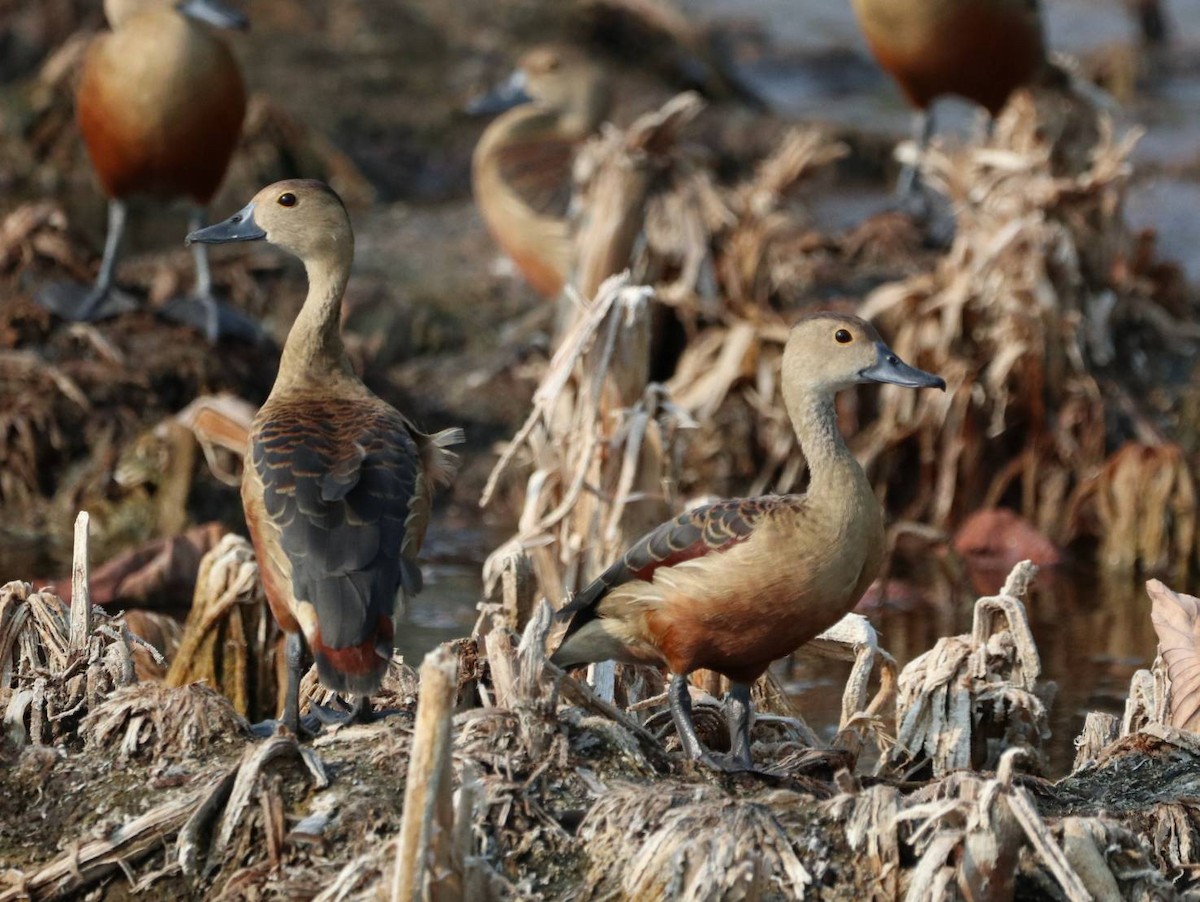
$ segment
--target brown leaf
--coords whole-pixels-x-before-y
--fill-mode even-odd
[[[1146,582],[1146,589],[1153,602],[1151,617],[1159,642],[1160,653],[1167,665],[1171,685],[1170,700],[1170,722],[1172,726],[1197,732],[1200,725],[1200,626],[1200,598],[1175,592],[1158,580],[1153,579]]]

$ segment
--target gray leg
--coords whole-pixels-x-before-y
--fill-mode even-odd
[[[728,722],[731,739],[731,756],[735,762],[747,770],[752,768],[750,733],[751,719],[751,685],[742,683],[733,682],[726,700]]]
[[[210,343],[215,344],[222,335],[229,335],[253,343],[260,343],[265,337],[261,327],[252,319],[240,312],[218,302],[213,292],[207,245],[199,242],[191,245],[196,273],[195,289],[191,296],[176,298],[165,305],[161,312],[166,319],[185,324],[202,332]],[[207,225],[207,211],[203,208],[195,207],[189,218],[189,228],[194,231]]]
[[[300,736],[298,693],[303,650],[302,640],[300,632],[287,634],[285,650],[288,680],[282,721],[295,735]]]
[[[97,277],[90,289],[73,282],[55,283],[44,287],[37,296],[38,303],[57,315],[72,321],[87,322],[118,314],[136,308],[136,301],[113,288],[114,275],[126,222],[127,206],[122,200],[110,199],[108,206],[108,225],[103,256]]]
[[[370,723],[377,719],[370,702],[370,696],[357,696],[351,706],[349,713],[349,722]]]
[[[910,164],[905,164],[898,179],[897,192],[902,201],[907,201],[919,191],[921,186],[920,169],[920,162],[926,151],[932,138],[935,124],[932,112],[928,110],[921,110],[915,114],[913,124],[913,140],[917,143],[918,155],[917,161]]]
[[[711,755],[700,742],[694,726],[687,675],[673,674],[668,688],[669,706],[684,751],[690,758],[703,761]]]
[[[127,208],[125,202],[117,199],[110,199],[108,206],[108,222],[105,246],[100,268],[94,288],[95,299],[88,310],[88,313],[108,291],[112,284],[120,246],[126,226]]]
[[[198,297],[206,297],[212,294],[211,274],[207,254],[207,245],[202,242],[196,242],[191,245],[193,254],[196,273],[196,283],[195,292]],[[195,208],[189,220],[189,231],[195,231],[208,226],[207,211],[203,208]]]
[[[195,264],[196,274],[195,296],[203,308],[205,322],[204,331],[209,342],[215,345],[220,335],[220,318],[218,304],[212,293],[211,273],[209,265],[207,244],[196,242],[191,245]],[[189,225],[189,231],[195,231],[206,226],[208,222],[206,210],[198,207],[191,215]]]
[[[668,691],[669,704],[673,719],[684,750],[689,757],[714,770],[729,772],[741,772],[749,769],[741,761],[725,756],[715,754],[703,747],[696,732],[693,719],[688,683],[686,675],[672,675]]]

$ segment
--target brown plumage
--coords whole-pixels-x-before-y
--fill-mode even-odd
[[[76,98],[77,120],[100,184],[109,197],[126,198],[141,194],[165,199],[186,198],[206,207],[218,188],[238,140],[245,109],[245,93],[239,69],[227,46],[203,24],[173,4],[151,0],[107,0],[105,8],[112,31],[99,35],[89,46]]]
[[[771,664],[831,626],[853,608],[879,570],[884,550],[883,515],[869,482],[838,431],[834,406],[835,392],[859,382],[880,381],[912,387],[945,386],[941,379],[903,364],[862,319],[823,312],[802,319],[791,331],[782,360],[782,384],[785,403],[811,472],[807,494],[724,501],[699,507],[653,530],[567,605],[561,614],[569,626],[553,660],[564,667],[606,659],[666,665],[673,675],[670,696],[675,722],[687,753],[715,767],[744,769],[750,766],[748,688]],[[686,675],[699,667],[717,671],[734,681],[730,712],[734,745],[732,761],[711,755],[700,746],[691,721]]]
[[[77,121],[99,183],[109,199],[109,225],[103,260],[96,282],[90,289],[68,284],[52,286],[39,295],[40,303],[67,319],[92,320],[116,313],[132,305],[111,288],[125,221],[125,202],[134,196],[188,200],[194,205],[193,228],[203,224],[203,211],[220,185],[240,135],[246,100],[241,74],[232,53],[208,27],[244,28],[245,17],[221,6],[218,0],[105,0],[105,13],[112,30],[96,37],[88,47],[76,98]],[[177,310],[179,318],[202,327],[215,342],[221,328],[203,247],[196,247],[197,279],[195,297],[200,310]],[[247,330],[249,322],[226,316],[226,330]]]
[[[303,633],[316,659],[320,679],[329,689],[358,696],[358,705],[379,686],[391,658],[394,634],[393,617],[397,593],[410,597],[422,588],[417,556],[428,521],[434,487],[452,479],[458,459],[444,448],[463,439],[457,428],[431,436],[421,433],[400,413],[372,393],[351,370],[339,333],[341,301],[353,257],[353,239],[348,217],[337,195],[319,181],[291,180],[268,186],[228,221],[190,234],[189,240],[212,243],[263,238],[301,257],[309,275],[309,294],[286,342],[274,388],[253,422],[241,496],[271,610],[289,637],[289,692],[283,720],[295,729],[298,721],[299,633]]]
[[[483,133],[473,155],[472,182],[477,205],[492,236],[535,289],[545,297],[556,297],[571,271],[573,252],[566,216],[570,195],[570,169],[577,146],[596,131],[608,112],[610,99],[607,79],[598,65],[573,48],[556,45],[538,47],[524,54],[514,75],[492,94],[473,103],[472,110],[480,114],[504,111]]]
[[[979,104],[995,117],[1014,90],[1031,82],[1045,64],[1045,47],[1037,0],[851,0],[865,36],[878,62],[895,80],[914,107],[923,111],[940,95],[957,95]]]

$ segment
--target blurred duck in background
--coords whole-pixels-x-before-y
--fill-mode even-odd
[[[567,215],[571,192],[571,166],[577,146],[595,133],[608,114],[611,100],[610,85],[602,68],[580,51],[562,44],[534,48],[523,55],[514,74],[495,90],[469,104],[467,111],[481,116],[502,113],[482,134],[473,156],[472,181],[476,202],[490,233],[536,291],[550,299],[559,295],[572,267],[573,249]]]
[[[245,91],[237,63],[227,46],[208,28],[246,29],[246,17],[214,0],[104,0],[104,11],[111,30],[96,37],[88,48],[76,97],[76,117],[92,164],[108,202],[108,230],[100,269],[93,286],[57,282],[42,289],[37,301],[63,319],[93,322],[135,308],[135,300],[114,286],[114,273],[125,228],[129,198],[144,196],[162,200],[184,199],[192,204],[191,229],[204,226],[206,208],[222,180],[240,134],[246,104]],[[194,297],[178,299],[169,306],[168,315],[199,328],[214,342],[223,331],[257,338],[257,327],[244,317],[218,305],[213,295],[207,256],[203,245],[195,246],[196,283]]]
[[[916,112],[915,135],[920,152],[924,152],[935,128],[930,105],[941,96],[955,95],[981,105],[992,118],[1000,112],[1013,91],[1036,80],[1047,64],[1038,0],[850,0],[868,44],[879,65],[891,75]],[[918,186],[917,166],[906,166],[898,190],[903,197],[910,196]]]

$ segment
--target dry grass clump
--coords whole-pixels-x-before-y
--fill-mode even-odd
[[[115,754],[115,760],[124,761],[134,758],[150,761],[176,760],[203,755],[214,745],[223,744],[246,734],[248,723],[232,707],[227,698],[200,684],[171,688],[157,682],[146,682],[119,688],[89,712],[79,725],[79,734],[87,747]]]
[[[1134,399],[1157,380],[1164,380],[1179,337],[1195,327],[1177,320],[1145,280],[1121,276],[1133,243],[1122,212],[1131,172],[1128,158],[1136,136],[1115,137],[1109,124],[1101,122],[1095,143],[1081,148],[1074,133],[1048,137],[1040,131],[1047,123],[1029,98],[1017,98],[990,145],[931,151],[925,158],[925,178],[952,201],[958,231],[949,252],[934,272],[876,290],[859,311],[880,322],[900,356],[947,378],[946,399],[916,398],[885,386],[878,409],[856,439],[858,452],[877,484],[886,484],[892,508],[944,528],[971,510],[1005,501],[1058,543],[1093,529],[1108,546],[1135,549],[1142,562],[1154,566],[1186,533],[1172,505],[1158,508],[1164,524],[1152,529],[1151,516],[1107,515],[1081,525],[1073,496],[1094,491],[1091,481],[1121,436],[1148,435],[1147,417]],[[1160,534],[1162,547],[1145,548],[1130,527]]]
[[[255,720],[273,716],[278,709],[278,692],[284,681],[275,670],[281,665],[280,632],[267,606],[252,548],[246,539],[229,533],[201,560],[193,601],[178,648],[164,682],[173,688],[202,681],[230,699],[237,713]]]
[[[940,639],[933,649],[911,661],[900,674],[897,707],[898,736],[885,766],[895,773],[914,774],[930,767],[935,778],[963,769],[994,769],[1006,749],[1021,748],[1036,764],[1043,741],[1049,737],[1046,707],[1036,693],[1041,670],[1040,661],[1022,601],[1036,571],[1027,561],[1013,570],[999,595],[977,600],[972,634]]]
[[[17,745],[46,745],[75,740],[78,721],[115,689],[134,682],[133,639],[121,620],[97,611],[73,626],[73,610],[57,596],[35,591],[29,583],[12,582],[0,587],[0,700],[7,738]]]
[[[794,847],[806,833],[792,829],[810,800],[792,792],[778,791],[752,801],[742,801],[712,787],[665,782],[651,788],[635,785],[614,785],[589,811],[577,834],[588,851],[589,866],[585,880],[587,898],[800,898],[814,884],[813,875],[800,859],[815,850]]]

